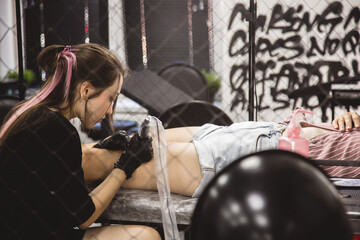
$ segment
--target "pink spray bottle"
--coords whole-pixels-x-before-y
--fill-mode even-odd
[[[283,134],[279,139],[278,144],[278,149],[280,149],[295,152],[304,156],[307,157],[309,156],[309,144],[307,139],[302,136],[301,126],[296,117],[298,113],[307,113],[312,114],[312,112],[301,109],[297,109],[299,110],[294,111],[289,124]]]

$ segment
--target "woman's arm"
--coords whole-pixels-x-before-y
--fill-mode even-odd
[[[118,158],[112,168],[110,173],[101,184],[98,185],[89,195],[92,199],[95,206],[95,210],[91,217],[78,227],[82,228],[86,228],[92,224],[104,211],[108,206],[119,189],[123,183],[125,179],[128,179],[132,177],[133,172],[145,162],[149,162],[152,158],[151,138],[142,138],[135,134],[131,139],[127,148],[125,152],[121,154],[120,158]],[[84,151],[99,150],[103,150],[102,148],[98,149],[88,148]]]
[[[82,166],[84,174],[85,183],[89,185],[105,179],[109,175],[113,168],[115,163],[119,158],[124,151],[118,151],[96,148],[92,148],[92,145],[86,145],[88,144],[82,146],[83,155],[82,156]]]
[[[91,224],[95,222],[98,218],[105,210],[109,205],[112,200],[124,181],[126,177],[125,172],[117,168],[114,168],[105,180],[99,185],[89,194],[95,206],[95,210],[91,217],[85,222],[78,227],[84,229],[88,228]]]

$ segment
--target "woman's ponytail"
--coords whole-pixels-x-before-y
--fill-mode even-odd
[[[11,117],[4,123],[0,132],[0,140],[11,125],[20,115],[33,106],[41,102],[49,96],[49,95],[61,82],[63,78],[65,80],[64,87],[64,91],[63,100],[66,101],[69,95],[70,88],[72,75],[72,69],[76,67],[76,56],[74,52],[77,49],[71,49],[71,46],[62,47],[63,49],[62,51],[57,53],[57,49],[60,47],[57,45],[44,50],[38,57],[39,65],[47,74],[52,75],[39,92],[31,98],[17,106]]]

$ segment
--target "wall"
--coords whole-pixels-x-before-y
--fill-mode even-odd
[[[15,5],[15,1],[7,0],[2,0],[0,3],[0,82],[5,81],[5,77],[8,71],[12,70],[17,68],[17,45],[16,24]]]
[[[330,121],[330,113],[328,108],[323,114],[320,107],[329,103],[315,96],[305,96],[295,100],[289,99],[288,94],[297,89],[304,89],[315,84],[337,81],[341,77],[358,77],[360,44],[359,45],[360,13],[358,0],[342,1],[328,1],[314,0],[288,1],[258,0],[256,40],[257,49],[256,60],[256,85],[258,113],[257,120],[278,121],[288,115],[295,106],[302,106],[315,112],[315,121]],[[218,46],[215,50],[215,65],[223,80],[222,97],[223,95],[222,105],[235,121],[248,120],[248,23],[244,17],[250,1],[214,0],[214,16],[218,16],[214,21],[214,45]]]

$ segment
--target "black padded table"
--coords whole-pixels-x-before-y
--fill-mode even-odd
[[[109,206],[97,221],[98,223],[107,224],[139,224],[153,227],[158,230],[161,235],[163,232],[162,215],[158,191],[125,189],[120,189]],[[175,213],[178,227],[180,234],[183,234],[183,239],[188,239],[188,236],[191,222],[191,218],[197,202],[197,198],[193,198],[175,194],[171,194],[171,198]]]
[[[352,226],[354,234],[360,234],[360,187],[358,188],[347,188],[341,187],[343,188],[338,188],[339,192],[344,196],[341,198],[344,204]]]
[[[120,189],[112,202],[108,208],[99,219],[98,222],[105,223],[134,224],[143,224],[162,227],[162,219],[161,210],[158,193],[156,191],[140,190]],[[356,234],[360,234],[360,187],[358,188],[337,187],[340,194],[351,223],[355,235]],[[171,194],[172,202],[173,204],[178,226],[180,230],[188,230],[191,223],[191,218],[197,202],[197,198],[192,198],[175,194]]]
[[[126,189],[120,189],[107,209],[102,215],[99,220],[101,222],[132,222],[155,223],[162,223],[161,209],[158,192],[157,191]],[[197,201],[197,198],[193,198],[175,194],[171,194],[171,198],[175,213],[178,225],[190,225],[191,217]]]
[[[162,226],[162,219],[161,210],[158,192],[156,191],[126,189],[120,189],[107,209],[98,220],[98,222],[103,223],[136,224],[136,223],[163,227]],[[358,188],[353,186],[350,187],[336,186],[352,226],[354,234],[360,234],[360,184]],[[171,194],[171,198],[175,213],[179,229],[187,231],[191,223],[191,218],[197,202],[197,198],[193,198],[175,194]],[[310,160],[319,165],[357,166],[360,166],[360,162],[332,160]],[[332,181],[341,179],[335,178],[331,178]]]

